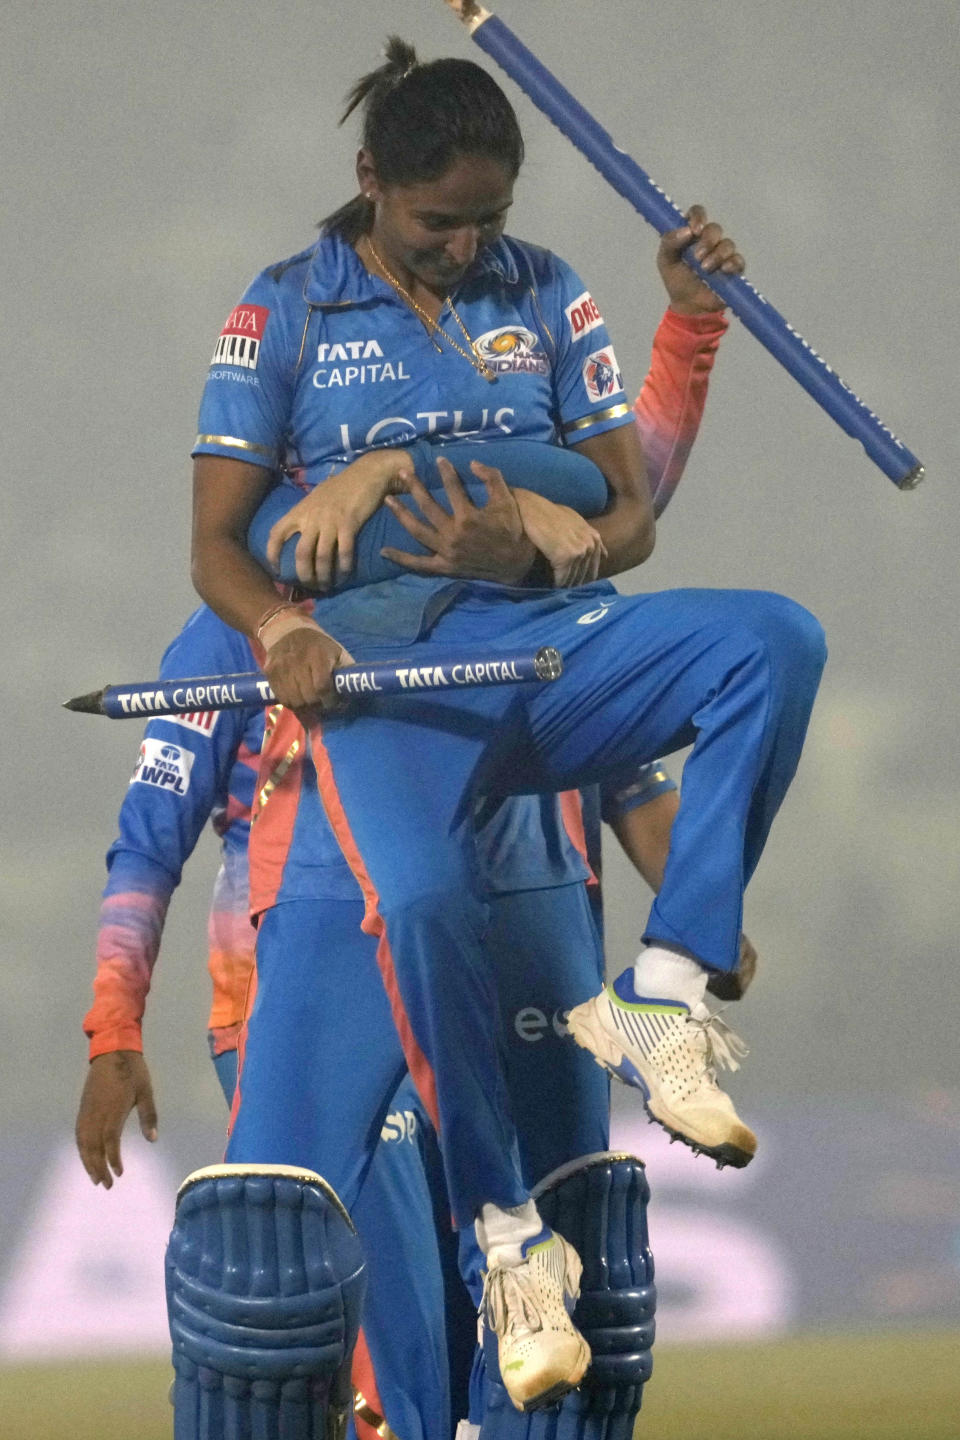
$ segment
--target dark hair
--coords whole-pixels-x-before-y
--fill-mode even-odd
[[[363,112],[362,145],[370,152],[380,180],[386,184],[410,184],[436,179],[445,173],[460,155],[478,155],[497,160],[513,179],[519,171],[525,153],[517,118],[504,92],[484,69],[470,61],[450,58],[419,64],[414,47],[394,36],[387,41],[385,64],[361,78],[349,93],[341,124],[360,106]],[[351,243],[371,227],[373,204],[359,195],[321,222],[322,231],[337,233]]]

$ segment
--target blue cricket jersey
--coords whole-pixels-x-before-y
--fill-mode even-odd
[[[496,378],[491,384],[461,354],[441,343],[437,349],[418,317],[387,282],[367,271],[351,246],[336,235],[322,235],[309,249],[260,273],[230,316],[217,344],[201,406],[195,453],[213,453],[285,471],[301,488],[310,488],[371,448],[408,445],[419,439],[448,443],[465,436],[477,439],[511,436],[553,443],[578,441],[634,420],[609,337],[598,310],[585,323],[580,315],[588,292],[573,270],[550,252],[505,236],[482,252],[455,295],[456,309]],[[448,308],[438,323],[462,340]]]
[[[488,382],[463,355],[441,341],[436,346],[417,316],[388,283],[368,271],[351,246],[336,235],[323,234],[309,249],[260,273],[231,313],[217,342],[201,404],[195,454],[214,454],[269,468],[300,491],[309,490],[370,449],[406,446],[418,440],[442,444],[509,436],[550,443],[576,443],[635,420],[601,314],[575,271],[550,252],[506,236],[483,250],[453,298],[460,317],[496,378]],[[406,575],[358,593],[346,592],[320,601],[324,626],[353,636],[363,632],[400,644],[417,637],[423,619],[456,590],[456,581]],[[463,340],[448,307],[438,323]]]

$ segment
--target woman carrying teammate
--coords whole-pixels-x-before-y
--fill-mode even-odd
[[[560,790],[611,779],[658,754],[694,742],[662,889],[647,924],[639,963],[571,1019],[575,1034],[606,1066],[642,1089],[651,1116],[721,1162],[747,1163],[756,1143],[716,1084],[703,994],[709,974],[737,968],[742,894],[795,768],[825,655],[818,623],[788,600],[764,594],[694,591],[625,598],[597,578],[641,564],[653,546],[653,516],[632,416],[603,320],[580,279],[556,256],[502,235],[523,148],[507,98],[479,66],[451,59],[421,66],[396,42],[385,66],[357,86],[366,121],[357,172],[362,194],[331,218],[310,250],[261,274],[227,322],[204,394],[195,470],[194,578],[201,595],[232,625],[260,642],[273,688],[286,705],[314,712],[309,739],[325,810],[366,899],[365,929],[379,938],[378,962],[408,1065],[439,1135],[457,1225],[477,1225],[506,1385],[518,1407],[542,1403],[580,1381],[590,1354],[564,1309],[578,1287],[579,1261],[569,1245],[543,1227],[521,1175],[501,1067],[496,993],[482,947],[487,909],[476,882],[471,809],[478,794]],[[284,603],[244,545],[249,520],[281,469],[304,489],[321,552],[348,570],[356,529],[384,503],[432,555],[388,557],[415,573],[319,600],[312,616]],[[565,654],[566,674],[549,687],[436,694],[415,709],[385,698],[364,703],[350,716],[315,717],[332,698],[331,669],[349,654],[367,660],[413,648],[431,665],[494,645],[520,649],[552,643]],[[507,434],[528,442],[567,443],[596,464],[608,484],[609,505],[588,524],[569,507],[523,490],[523,461],[512,475],[473,465],[490,496],[484,507],[472,505],[452,467],[440,461],[451,514],[408,474],[402,445]],[[276,905],[263,919],[257,950],[268,962],[310,945],[321,958],[323,939],[291,929],[292,906]],[[364,1022],[345,995],[316,1047],[349,1071],[363,1042]],[[311,798],[303,794],[289,825],[289,857],[309,843]],[[339,1189],[359,1163],[332,1148],[325,1177]],[[407,488],[424,519],[405,514],[394,492]],[[340,1092],[330,1094],[330,1135],[336,1136]],[[559,576],[577,589],[530,589]]]
[[[139,764],[122,804],[101,915],[94,1005],[84,1023],[91,1040],[91,1062],[77,1119],[77,1145],[92,1179],[109,1187],[120,1166],[120,1132],[135,1105],[144,1133],[157,1133],[150,1075],[142,1051],[141,1027],[167,901],[202,826],[211,815],[223,838],[224,860],[210,917],[210,969],[215,988],[209,1040],[229,1104],[237,1077],[237,1039],[254,961],[246,866],[254,774],[263,740],[264,712],[222,714],[150,720],[143,743],[155,750],[170,743],[193,756],[187,784],[162,787],[149,766]],[[581,826],[575,797],[514,797],[494,808],[485,803],[479,841],[492,866],[482,877],[492,911],[485,946],[494,968],[504,1032],[507,1079],[525,1178],[531,1185],[584,1154],[607,1148],[608,1086],[588,1056],[565,1038],[561,1019],[571,1004],[602,983],[603,971],[590,913],[600,892],[591,881],[584,895],[584,861],[559,824],[558,804],[599,877],[599,808],[593,790],[585,798]],[[394,1099],[365,1182],[349,1206],[367,1256],[368,1287],[354,1377],[358,1434],[371,1440],[381,1418],[407,1439],[450,1436],[453,1421],[467,1413],[465,1387],[475,1344],[476,1320],[462,1287],[452,1278],[438,1304],[429,1259],[434,1242],[456,1269],[443,1219],[450,1207],[437,1199],[438,1233],[418,1165],[419,1146],[434,1175],[432,1130],[408,1077]],[[727,324],[716,298],[679,259],[688,230],[663,237],[657,259],[672,302],[655,335],[650,369],[634,407],[658,515],[674,491],[699,426],[713,360]],[[313,1127],[292,1122],[292,1096],[305,1096],[297,1116],[323,1115],[324,1091],[316,1065],[289,1063],[299,1035],[310,1037],[322,1026],[323,1005],[312,983],[290,1004],[296,968],[286,963],[279,972],[263,972],[247,1040],[248,1066],[231,1152],[241,1156],[274,1154],[314,1167]],[[633,862],[655,891],[660,885],[677,796],[668,777],[652,765],[608,797],[604,810]],[[332,866],[312,885],[313,928],[324,935],[324,972],[334,968],[341,947],[354,984],[361,966],[379,990],[374,937],[360,936],[361,893],[343,861],[344,887]],[[249,642],[202,607],[165,653],[159,676],[211,674],[255,668]],[[278,777],[286,752],[267,761],[256,833],[267,844],[275,805],[282,808],[293,785],[316,783],[291,765]],[[635,1414],[643,1388],[632,1375],[617,1406],[591,1384],[591,1407]],[[476,1366],[470,1410],[480,1420],[489,1394],[485,1367]],[[464,1273],[479,1300],[478,1256],[464,1248]],[[389,1045],[394,1026],[388,1012],[373,1052],[379,1057]],[[738,978],[746,981],[753,951],[745,940]],[[262,1056],[271,1070],[268,1091],[255,1080]],[[249,1134],[248,1123],[263,1124],[268,1095],[271,1130]],[[707,220],[696,206],[690,216],[698,234]],[[278,1074],[278,1054],[291,1077],[287,1088]],[[337,903],[355,893],[360,910]],[[442,1382],[449,1368],[452,1412]],[[587,1411],[578,1410],[578,1427],[587,1427]]]

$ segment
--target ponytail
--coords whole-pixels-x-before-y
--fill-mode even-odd
[[[416,52],[413,46],[396,36],[390,36],[384,52],[385,59],[384,64],[364,76],[355,84],[346,97],[347,104],[338,124],[343,125],[356,108],[363,105],[378,88],[384,93],[394,88],[404,80],[418,64]]]

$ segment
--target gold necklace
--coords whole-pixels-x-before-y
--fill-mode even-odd
[[[375,263],[383,275],[398,293],[425,324],[436,348],[440,348],[435,338],[438,334],[473,366],[483,378],[492,383],[496,380],[496,375],[477,351],[475,344],[448,294],[445,302],[471,349],[466,350],[428,313],[400,283],[385,264],[375,248],[369,236],[365,234],[364,239]]]

